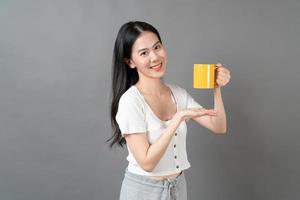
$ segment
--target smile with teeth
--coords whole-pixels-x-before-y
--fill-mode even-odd
[[[160,63],[157,65],[149,67],[152,69],[156,69],[161,67],[162,65],[162,63]]]

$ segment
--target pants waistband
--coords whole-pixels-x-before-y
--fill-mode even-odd
[[[175,188],[179,181],[181,181],[184,177],[184,173],[182,170],[181,174],[174,179],[167,179],[159,180],[148,178],[148,177],[136,174],[133,173],[128,171],[128,170],[126,167],[125,177],[134,181],[145,184],[150,184],[148,185],[154,186],[166,188],[168,188],[171,186]]]

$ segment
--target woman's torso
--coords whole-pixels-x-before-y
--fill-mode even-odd
[[[142,93],[140,89],[136,86],[135,86],[143,96],[148,105],[151,109],[152,111],[157,117],[159,119],[162,121],[170,121],[177,111],[177,109],[176,102],[171,90],[168,86],[165,86],[164,92],[158,97],[159,96],[154,96]],[[174,179],[182,173],[182,170],[181,172],[169,175],[163,176],[147,176],[147,178],[156,179],[154,180]]]
[[[169,89],[169,99],[165,98],[170,102],[169,106],[164,104],[164,106],[171,108],[161,112],[161,109],[156,110],[155,104],[151,104],[150,100],[144,97],[135,86],[128,89],[123,95],[119,103],[119,109],[116,118],[123,134],[132,132],[133,133],[146,132],[150,144],[155,143],[159,138],[171,121],[171,119],[176,112],[176,111],[190,107],[200,106],[192,101],[185,90],[177,86],[168,84],[167,85]],[[183,171],[190,167],[190,163],[188,161],[186,149],[186,124],[184,120],[176,130],[176,131],[166,151],[161,159],[152,172],[147,172],[140,167],[127,145],[128,153],[127,159],[129,162],[128,167],[128,171],[136,174],[145,176],[156,179],[171,179],[179,175]],[[174,99],[170,98],[170,93],[173,94]]]

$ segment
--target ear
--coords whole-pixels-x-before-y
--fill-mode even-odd
[[[134,69],[135,67],[136,66],[132,63],[131,59],[125,58],[124,61],[130,68]]]

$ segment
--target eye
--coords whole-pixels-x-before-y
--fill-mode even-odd
[[[141,52],[140,56],[144,56],[148,54],[148,52],[146,51],[142,51],[144,52]]]
[[[161,44],[159,44],[155,46],[155,49],[160,49],[161,48]]]

